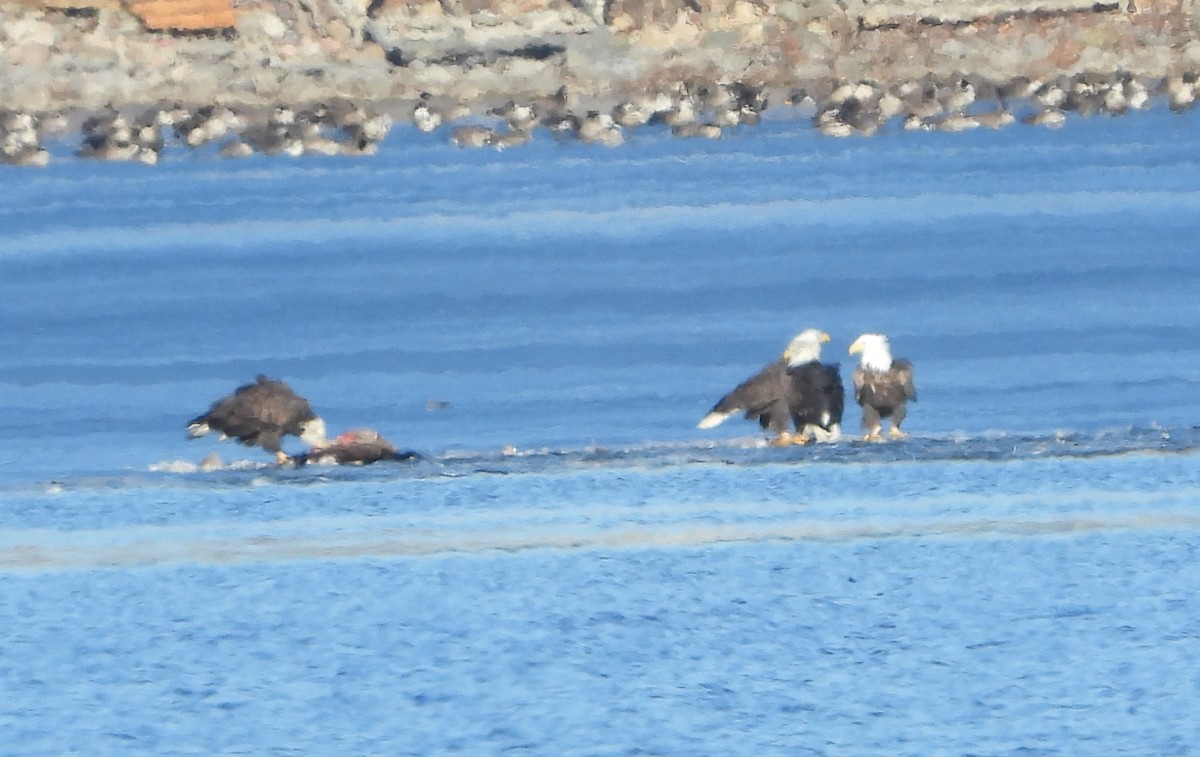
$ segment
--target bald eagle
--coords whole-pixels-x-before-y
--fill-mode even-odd
[[[207,412],[190,421],[187,428],[189,438],[199,438],[214,430],[220,433],[222,439],[233,438],[246,446],[258,446],[275,455],[279,463],[289,462],[289,457],[281,451],[282,438],[286,435],[296,436],[311,446],[318,447],[325,443],[325,423],[313,411],[308,401],[298,395],[284,382],[258,375],[255,382],[238,387],[233,393],[214,402]]]
[[[906,415],[906,404],[909,400],[916,401],[917,395],[913,379],[913,366],[909,360],[892,357],[887,337],[881,334],[867,333],[859,336],[849,348],[849,355],[861,354],[860,362],[853,372],[854,398],[862,407],[862,427],[867,430],[865,439],[869,441],[882,439],[882,419],[891,418],[889,436],[894,439],[904,438],[905,434],[899,427]]]
[[[719,400],[709,413],[699,422],[698,428],[707,429],[717,426],[736,413],[744,413],[746,419],[758,421],[761,427],[774,434],[772,445],[806,444],[813,435],[833,439],[839,434],[844,404],[844,389],[837,364],[823,364],[819,361],[822,344],[830,341],[829,335],[811,327],[794,337],[785,350],[782,357],[739,385]],[[790,434],[788,428],[789,421],[794,425],[796,436]]]
[[[294,456],[290,459],[298,466],[309,464],[369,464],[385,460],[408,461],[420,460],[420,455],[412,451],[399,451],[375,430],[365,428],[348,431],[304,454]]]

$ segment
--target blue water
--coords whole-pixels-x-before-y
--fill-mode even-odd
[[[1200,343],[1199,339],[1200,121],[1162,110],[1115,119],[1074,120],[1063,130],[887,135],[839,142],[783,117],[702,145],[647,128],[615,150],[545,139],[506,153],[457,150],[441,135],[398,129],[375,158],[222,160],[208,153],[169,152],[156,168],[61,160],[44,169],[0,171],[0,754],[213,754],[1146,755],[1196,752],[1200,703]],[[862,331],[882,331],[915,366],[920,399],[910,409],[908,441],[772,449],[740,418],[704,432],[694,425],[724,392],[779,354],[793,333],[811,325],[832,334],[825,357],[852,366],[845,348]],[[257,372],[283,378],[311,400],[333,431],[367,425],[425,456],[416,464],[279,470],[262,451],[184,436],[186,421]],[[226,465],[205,473],[195,463],[215,450]]]

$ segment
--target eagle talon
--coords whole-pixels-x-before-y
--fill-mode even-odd
[[[905,439],[908,435],[897,427],[893,427],[889,429],[889,438],[896,440]]]
[[[807,445],[811,442],[811,438],[804,434],[800,434],[793,437],[790,442],[792,445],[799,446]]]
[[[780,434],[770,441],[770,445],[776,447],[784,447],[789,446],[795,443],[791,434],[786,432]]]
[[[869,442],[882,440],[881,428],[877,427],[870,430],[863,438],[863,440]]]
[[[281,451],[276,451],[275,454],[276,460],[278,464],[283,465],[287,464],[291,462],[291,458],[285,453]]]

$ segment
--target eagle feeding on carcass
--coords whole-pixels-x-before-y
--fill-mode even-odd
[[[284,382],[259,375],[254,382],[239,387],[231,394],[215,401],[207,412],[190,421],[187,428],[189,438],[199,438],[215,430],[220,433],[222,439],[232,438],[244,445],[260,447],[274,454],[279,463],[287,463],[291,458],[281,450],[283,436],[296,436],[315,449],[327,444],[325,423],[313,410],[308,400],[298,395]]]

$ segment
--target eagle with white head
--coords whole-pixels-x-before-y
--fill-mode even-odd
[[[866,333],[859,336],[850,346],[849,355],[861,354],[860,361],[853,373],[854,398],[862,408],[862,426],[866,431],[865,440],[874,441],[882,439],[882,424],[884,419],[890,419],[889,437],[896,439],[905,438],[905,433],[899,428],[907,413],[906,402],[918,400],[914,383],[912,362],[903,358],[893,358],[888,339],[884,334]]]
[[[820,363],[821,345],[830,341],[830,335],[817,329],[809,328],[795,336],[788,345],[780,359],[770,364],[723,396],[699,423],[697,428],[708,429],[717,426],[736,413],[743,413],[747,420],[757,420],[762,428],[774,434],[772,445],[806,444],[814,438],[831,441],[839,436],[844,404],[844,391],[838,364]],[[789,421],[795,429],[795,436],[789,430]]]
[[[325,422],[316,415],[308,401],[294,392],[286,383],[259,375],[253,383],[238,387],[233,393],[214,402],[207,412],[190,421],[187,428],[189,438],[199,438],[216,429],[223,439],[234,438],[243,445],[260,447],[274,454],[279,464],[287,463],[291,459],[281,449],[283,436],[288,435],[295,436],[313,447],[322,447],[327,443]]]

